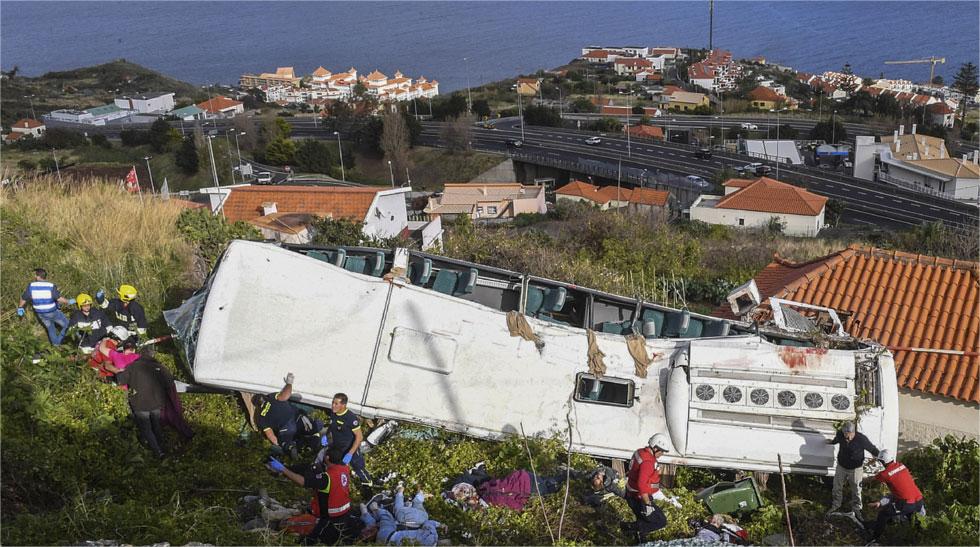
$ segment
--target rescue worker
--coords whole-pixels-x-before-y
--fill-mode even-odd
[[[17,315],[22,318],[25,314],[25,304],[30,302],[36,316],[46,330],[50,343],[55,346],[60,345],[68,328],[69,320],[59,309],[58,304],[71,305],[75,304],[75,299],[66,299],[62,297],[56,285],[47,280],[47,271],[41,267],[33,270],[34,280],[28,285],[19,302],[17,310]]]
[[[369,505],[361,504],[361,520],[367,528],[377,527],[376,542],[383,545],[410,545],[435,546],[438,541],[438,529],[444,526],[437,521],[430,519],[424,505],[426,495],[422,490],[418,491],[412,500],[408,502],[404,502],[404,487],[400,484],[396,490],[392,511],[375,503]]]
[[[870,452],[873,456],[879,456],[879,451],[863,433],[857,432],[854,422],[849,421],[844,423],[842,430],[838,431],[833,439],[826,442],[830,444],[838,444],[837,461],[833,484],[831,508],[827,514],[836,513],[841,506],[843,495],[843,489],[845,485],[850,489],[850,500],[848,516],[860,515],[862,510],[862,499],[861,484],[863,477],[864,451]]]
[[[106,301],[104,292],[101,290],[97,292],[96,297],[100,305],[104,309],[113,325],[122,326],[141,337],[145,337],[148,326],[144,310],[141,304],[135,300],[138,294],[137,288],[124,283],[117,290],[118,297]]]
[[[343,461],[345,452],[333,447],[328,453],[326,464],[316,462],[302,474],[285,466],[274,458],[270,458],[267,468],[283,475],[293,482],[303,487],[314,489],[316,493],[319,516],[317,523],[312,532],[303,538],[303,544],[323,543],[328,545],[341,544],[350,544],[359,532],[359,520],[351,517],[350,476],[350,469]]]
[[[905,465],[896,461],[889,450],[883,448],[877,456],[879,461],[884,465],[884,469],[873,478],[886,485],[890,493],[880,501],[870,503],[872,507],[878,508],[877,518],[871,526],[870,540],[874,542],[879,539],[886,525],[896,517],[909,517],[924,510],[924,498],[913,477]]]
[[[294,377],[293,373],[288,373],[284,379],[285,385],[279,392],[266,395],[257,394],[253,398],[256,425],[273,446],[273,452],[277,454],[289,451],[294,459],[298,457],[297,437],[316,435],[322,427],[322,423],[311,420],[288,401],[292,395]]]
[[[660,489],[660,476],[657,467],[657,459],[662,455],[668,452],[669,442],[663,433],[655,433],[648,441],[648,445],[635,451],[632,458],[628,475],[626,501],[636,517],[635,529],[637,540],[641,543],[645,542],[648,534],[666,526],[667,518],[661,509],[654,504],[654,500],[667,500],[676,506],[681,506],[675,499],[667,499]]]
[[[68,326],[69,332],[77,332],[79,349],[86,355],[92,354],[99,342],[106,337],[109,324],[109,319],[101,309],[93,307],[93,299],[89,294],[81,293],[76,298],[77,311],[73,312],[69,320]]]
[[[367,487],[373,486],[373,481],[365,466],[363,455],[359,452],[359,448],[363,441],[363,436],[359,417],[347,408],[348,396],[343,393],[336,393],[332,401],[331,409],[328,413],[328,420],[327,427],[330,437],[330,446],[335,447],[340,450],[344,451],[343,464],[350,464],[359,479],[361,486]]]

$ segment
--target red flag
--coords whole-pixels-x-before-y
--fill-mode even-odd
[[[131,193],[135,193],[140,190],[135,167],[133,167],[127,175],[125,181],[125,187],[127,191]]]

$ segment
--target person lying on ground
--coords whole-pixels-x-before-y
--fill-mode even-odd
[[[470,478],[477,481],[476,485],[457,479],[451,482],[452,486],[449,492],[444,493],[444,498],[453,501],[466,510],[477,510],[487,506],[507,507],[516,510],[522,510],[532,495],[544,496],[558,492],[565,480],[565,475],[551,476],[535,476],[525,470],[517,470],[501,478],[484,480],[483,477],[489,477],[482,465],[473,467],[467,474]]]
[[[361,503],[361,518],[367,530],[373,527],[376,531],[376,543],[390,545],[412,545],[435,546],[438,541],[438,531],[447,527],[430,518],[423,504],[427,496],[420,488],[410,502],[404,502],[404,487],[400,484],[396,490],[393,505],[390,510],[373,500],[367,505]],[[362,534],[362,540],[366,537]]]

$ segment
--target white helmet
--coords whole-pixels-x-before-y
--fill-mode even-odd
[[[122,326],[114,326],[108,329],[108,334],[114,337],[120,341],[125,341],[130,335],[129,330]]]
[[[657,433],[649,438],[648,442],[648,446],[652,449],[659,449],[665,452],[669,452],[670,445],[669,441],[665,435],[661,433]]]
[[[878,460],[885,464],[891,463],[894,461],[894,457],[889,449],[882,449],[878,455]]]

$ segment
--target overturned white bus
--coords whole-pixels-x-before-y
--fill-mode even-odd
[[[858,419],[860,428],[877,446],[896,449],[898,416],[896,379],[892,357],[883,347],[846,336],[832,311],[833,324],[816,332],[804,315],[789,311],[797,325],[774,327],[718,319],[546,279],[414,251],[355,248],[283,247],[267,243],[233,241],[201,290],[177,309],[165,312],[198,384],[250,392],[274,392],[287,372],[295,373],[295,388],[304,403],[328,407],[335,392],[347,392],[353,408],[362,415],[422,423],[482,438],[494,439],[523,430],[529,435],[571,435],[572,449],[600,457],[626,458],[654,432],[666,432],[674,445],[664,463],[773,472],[780,457],[789,472],[831,474],[834,468],[834,447],[824,443],[834,435],[835,422]]]

